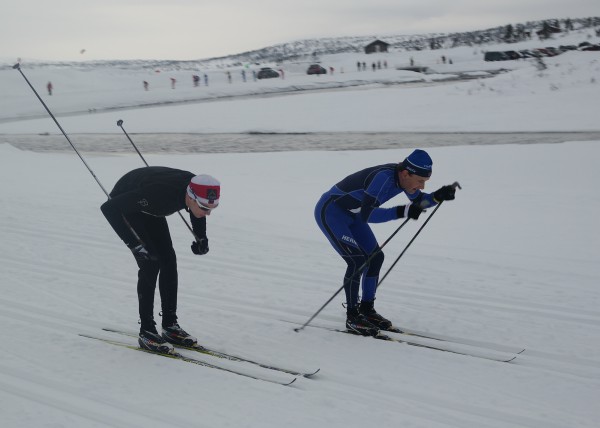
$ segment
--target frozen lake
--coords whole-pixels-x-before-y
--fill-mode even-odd
[[[175,134],[171,133],[157,134],[128,134],[142,153],[232,153],[255,152],[309,151],[367,150],[470,145],[520,144],[559,143],[567,141],[581,141],[600,140],[600,132],[558,132],[546,133],[532,132],[530,133],[324,133],[242,134]],[[112,153],[130,153],[134,150],[123,132],[114,134],[69,134],[69,138],[78,149],[85,152]],[[39,135],[0,135],[0,144],[7,143],[19,149],[40,152],[59,152],[72,150],[63,134]]]

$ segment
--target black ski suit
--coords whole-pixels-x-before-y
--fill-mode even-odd
[[[156,282],[158,277],[162,314],[162,326],[168,326],[176,322],[178,278],[176,256],[172,243],[166,217],[182,209],[187,209],[185,202],[186,189],[195,173],[166,167],[152,166],[130,171],[117,181],[110,195],[110,199],[101,206],[102,212],[115,231],[128,247],[133,248],[141,242],[155,260],[137,261],[139,267],[137,288],[141,329],[145,330],[154,326],[153,311]],[[190,213],[191,226],[196,236],[200,238],[206,238],[206,218],[197,218]]]

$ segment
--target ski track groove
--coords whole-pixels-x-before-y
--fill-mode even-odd
[[[475,406],[468,406],[469,411],[465,412],[465,405],[461,402],[461,409],[456,410],[456,403],[438,399],[432,404],[431,397],[424,395],[417,396],[414,392],[402,394],[402,402],[401,406],[406,407],[406,412],[416,417],[441,423],[448,423],[448,417],[455,419],[450,423],[458,428],[477,419],[478,426],[491,428],[505,425],[493,423],[497,421],[501,421],[515,427],[532,428],[559,428],[559,425],[550,424],[527,417],[525,424],[523,417],[514,416],[509,413]],[[77,391],[71,391],[65,386],[58,387],[55,382],[47,381],[41,382],[38,377],[16,376],[14,372],[7,374],[21,381],[25,380],[34,385],[31,389],[37,393],[32,395],[29,389],[22,388],[22,394],[17,394],[40,403],[61,409],[82,417],[117,427],[125,426],[117,419],[105,418],[96,411],[84,412],[80,407],[92,406],[86,403],[91,400],[82,397]],[[77,332],[79,328],[68,325],[72,322],[80,324],[82,319],[71,317],[63,317],[67,322],[57,322],[57,314],[47,310],[43,317],[26,315],[4,310],[0,313],[0,317],[8,317],[12,319],[24,319],[38,323],[41,328],[53,331],[65,331],[65,327],[69,327],[73,332]],[[352,394],[359,398],[365,393],[364,388],[336,378],[335,384],[326,384],[326,388],[335,392],[341,389],[348,395],[352,389]],[[368,393],[390,401],[390,405],[397,407],[397,391],[392,394],[381,393],[380,384],[374,384]],[[110,408],[109,414],[114,414],[114,409],[126,412],[129,417],[145,417],[113,402],[105,402],[101,405]],[[433,408],[439,412],[441,406],[448,415],[432,417],[437,412],[432,412]],[[173,426],[173,421],[170,415],[168,420],[161,420],[165,425]],[[70,399],[56,398],[56,391],[60,391],[61,395],[67,395]],[[183,427],[189,426],[189,421],[180,421],[176,424]],[[40,388],[52,390],[54,394],[40,392]],[[419,411],[405,402],[417,403]],[[7,387],[7,392],[13,391]]]
[[[263,260],[259,266],[254,260],[244,260],[237,257],[230,257],[225,254],[219,254],[219,258],[215,257],[210,259],[210,269],[226,270],[233,276],[237,276],[243,279],[247,279],[249,275],[253,274],[258,277],[269,274],[276,274],[283,279],[291,281],[303,282],[305,275],[305,271],[287,266],[284,259],[279,263],[266,264]],[[117,249],[122,248],[119,242],[105,241],[90,241],[81,237],[80,233],[70,234],[66,232],[60,234],[49,232],[45,229],[34,230],[30,228],[3,228],[3,238],[5,239],[11,235],[15,238],[13,242],[19,242],[24,234],[35,237],[42,233],[53,238],[54,243],[64,243],[66,247],[72,247],[75,243],[87,251],[91,248],[96,248],[111,254]],[[179,257],[178,264],[181,269],[193,270],[198,268],[198,259],[190,257]],[[21,263],[30,269],[31,259],[23,257],[8,256],[2,262],[12,261]],[[55,265],[41,260],[36,260],[36,269],[45,266],[49,269],[55,268]],[[76,273],[89,274],[89,271],[82,268],[78,269],[72,265],[68,265],[69,269]],[[127,253],[123,248],[123,255],[127,258]],[[106,274],[99,274],[101,278],[106,278]],[[134,275],[130,282],[135,283]],[[66,269],[60,272],[66,273]]]
[[[459,406],[454,402],[420,394],[411,391],[398,395],[398,391],[393,391],[393,398],[402,397],[402,406],[406,406],[402,413],[409,412],[414,416],[445,424],[449,423],[458,428],[466,426],[491,427],[502,427],[506,426],[528,428],[564,428],[563,425],[549,423],[545,421],[519,415],[514,415],[507,411],[503,411],[466,404],[462,401]],[[365,391],[350,383],[338,380],[344,387],[344,394],[354,394],[359,401]],[[368,394],[379,396],[382,403],[392,395],[381,392],[382,384],[374,384]],[[434,406],[437,412],[431,413],[424,409],[418,410],[407,404],[407,402],[427,407]],[[398,403],[394,400],[390,400],[390,406],[398,407]],[[445,415],[439,415],[440,411],[444,411]],[[456,417],[457,413],[464,416]],[[454,419],[448,422],[448,418]],[[474,421],[478,425],[473,425]]]
[[[172,426],[178,426],[184,428],[189,426],[189,421],[185,421],[172,414],[167,418],[155,414],[151,417],[145,416],[146,410],[141,409],[137,412],[132,411],[130,407],[126,407],[115,400],[100,401],[96,398],[92,399],[83,396],[81,390],[47,379],[40,379],[39,374],[34,376],[14,368],[7,368],[0,365],[0,389],[9,395],[16,396],[28,401],[36,402],[42,405],[56,409],[71,415],[107,426],[118,428],[130,428],[133,421],[136,426],[153,426],[157,427]],[[99,405],[102,410],[98,410]]]
[[[500,297],[491,299],[501,305],[532,307],[542,311],[549,311],[570,313],[583,314],[590,317],[595,317],[600,319],[600,312],[582,309],[572,309],[555,305],[532,302],[528,302],[527,305],[516,304],[512,301],[505,298]],[[418,295],[429,298],[434,299],[441,295],[442,298],[447,299],[467,300],[466,301],[481,299],[480,297],[472,294],[466,294],[463,292],[459,292],[452,294],[441,294],[439,290],[435,290],[420,286],[418,289],[411,287],[407,287],[406,289],[396,290],[400,294],[404,294],[408,293]],[[485,296],[486,301],[490,300],[490,296]]]
[[[101,413],[91,405],[92,401],[83,397],[63,386],[15,375],[0,367],[3,377],[0,388],[9,394],[65,411],[74,416],[115,427],[127,426],[112,417],[115,409],[126,414],[128,419],[137,418],[147,427],[149,419],[143,415],[112,402],[101,403],[101,406],[110,408],[112,412]],[[475,422],[482,427],[511,426],[529,428],[562,428],[562,425],[553,424],[530,417],[525,418],[492,409],[461,404],[461,410],[456,410],[456,404],[437,399],[431,406],[431,397],[404,393],[402,405],[411,409],[407,413],[419,418],[459,427]],[[440,295],[438,291],[420,287],[418,291],[404,288],[393,289],[392,293],[401,297],[464,307],[474,306],[506,313],[524,314],[541,318],[559,319],[568,322],[600,326],[600,317],[594,312],[585,310],[574,313],[568,308],[552,305],[531,303],[525,306],[500,298],[490,301],[489,296],[478,296],[474,294]],[[0,263],[5,274],[11,272],[17,279],[24,268],[28,275],[42,281],[47,280],[48,276],[67,278],[75,284],[88,279],[96,280],[100,278],[105,286],[130,294],[135,292],[135,275],[117,275],[116,271],[108,275],[72,265],[61,265],[37,259],[34,265],[30,259],[7,254]],[[196,288],[179,292],[190,306],[195,306],[207,313],[218,313],[227,312],[269,321],[292,315],[307,319],[312,314],[292,309],[282,310],[262,305],[254,310],[246,298],[215,298],[211,292]],[[4,306],[1,316],[41,324],[54,331],[64,331],[66,327],[74,333],[82,333],[81,326],[86,326],[95,332],[105,324],[85,318],[69,316],[35,306],[0,298],[0,306]],[[528,349],[513,362],[519,369],[535,369],[572,376],[598,378],[598,362],[591,360],[558,355],[533,349]],[[253,259],[241,260],[221,254],[217,260],[211,259],[212,268],[225,270],[245,281],[258,282],[263,275],[276,275],[284,281],[306,284],[312,282],[304,271],[299,269],[291,273],[285,264],[261,262],[258,266]],[[72,246],[91,247],[111,252],[118,246],[108,241],[90,243],[76,234],[68,235],[51,233],[56,242]],[[18,242],[19,233],[35,236],[48,230],[3,228],[5,243]],[[359,387],[337,378],[335,385],[324,384],[326,389],[360,397]],[[197,262],[190,258],[179,259],[180,267],[191,270],[196,268]],[[322,314],[320,318],[344,324],[339,317]],[[434,408],[439,411],[440,406],[446,415],[432,417],[429,409]],[[67,292],[62,296],[43,290],[47,296],[66,300]],[[323,294],[323,290],[307,288],[307,294]],[[377,388],[373,387],[370,392],[386,400],[387,395],[376,392]],[[189,421],[174,421],[181,427],[189,425]],[[577,366],[585,366],[596,370],[592,373]],[[55,396],[49,391],[58,390],[63,396]],[[173,425],[174,419],[169,417],[165,424]],[[417,403],[418,409],[404,403],[409,402]],[[390,405],[399,405],[390,398]],[[27,383],[15,382],[15,378]],[[211,301],[212,305],[206,305],[206,301]],[[76,305],[76,301],[72,299],[71,304]],[[80,404],[73,407],[73,401]]]
[[[507,253],[500,251],[483,251],[488,254],[489,258],[484,261],[473,258],[458,257],[453,255],[452,257],[423,253],[423,255],[435,262],[436,260],[443,261],[452,260],[453,263],[463,265],[472,270],[474,265],[477,269],[474,271],[480,274],[482,268],[497,276],[505,277],[507,262],[492,262],[497,256],[504,257],[511,259],[519,255],[514,253]],[[547,271],[566,279],[570,278],[569,274],[562,270],[556,269],[552,269],[554,265],[567,262],[579,266],[596,266],[597,264],[593,257],[589,260],[569,259],[546,257],[537,257],[527,254],[527,256],[538,262],[543,262],[547,267]],[[539,284],[545,284],[537,279],[539,270],[537,266],[510,265],[511,274],[527,274],[531,276],[531,280]],[[589,280],[595,280],[597,276],[590,274],[582,274],[578,272],[576,273]],[[480,255],[482,250],[463,249],[463,251],[472,252],[476,255]],[[435,268],[432,268],[432,272],[444,274],[444,270],[435,272]],[[452,246],[452,250],[458,250]],[[434,262],[431,266],[435,266]]]
[[[37,326],[37,328],[47,330],[51,332],[62,332],[67,331],[74,335],[78,335],[81,333],[86,333],[92,336],[110,338],[114,339],[114,335],[101,331],[105,323],[91,321],[86,318],[67,316],[48,310],[39,311],[34,315],[23,305],[20,310],[5,308],[0,312],[0,318],[4,317],[11,320],[16,320],[25,321]],[[243,366],[249,373],[271,378],[278,381],[287,380],[293,375],[283,374],[245,362],[223,360],[218,362],[226,367],[235,369],[237,367]],[[184,349],[177,350],[183,355],[196,359],[210,363],[215,357],[207,356],[197,352]],[[279,363],[273,365],[289,366],[289,364]],[[131,341],[132,345],[136,344],[135,337]],[[206,368],[211,371],[214,369]]]
[[[514,363],[517,361],[519,366],[535,369],[542,369],[571,376],[584,377],[592,377],[600,378],[600,366],[597,361],[581,358],[556,355],[548,352],[527,349],[524,353],[518,356]],[[206,311],[217,312],[225,310],[237,315],[243,314],[264,320],[283,319],[292,315],[296,315],[303,318],[300,322],[306,321],[310,315],[304,312],[288,310],[283,311],[278,309],[261,306],[260,309],[248,309],[247,303],[240,302],[239,304],[224,303],[218,299],[214,299],[214,305],[206,305],[202,303],[197,304]],[[539,362],[540,359],[560,363],[563,367],[554,366],[548,362]],[[590,374],[587,370],[578,366],[585,366],[596,370],[596,374]],[[340,328],[344,324],[344,320],[334,320]],[[271,316],[266,316],[267,310]],[[211,299],[208,296],[203,299]],[[327,318],[324,316],[319,319]]]
[[[503,301],[489,302],[489,298],[485,297],[479,298],[471,296],[443,296],[405,290],[401,293],[416,299],[425,300],[429,302],[436,302],[454,305],[467,305],[471,306],[475,305],[479,308],[483,308],[508,313],[521,314],[525,314],[542,318],[559,319],[563,321],[584,324],[594,326],[600,326],[600,316],[590,311],[580,311],[584,315],[572,314],[570,309],[547,305],[540,305],[532,304],[535,308],[520,305],[516,303]]]
[[[71,283],[75,285],[83,283],[88,283],[87,279],[96,281],[102,280],[108,288],[123,290],[125,292],[130,292],[135,293],[135,281],[130,282],[123,279],[121,280],[108,277],[99,272],[94,273],[80,269],[73,268],[69,265],[70,270],[64,270],[64,266],[59,266],[51,265],[43,266],[47,262],[40,261],[34,269],[31,269],[31,264],[25,261],[12,258],[9,264],[0,263],[4,272],[11,272],[19,274],[23,277],[23,272],[22,268],[28,268],[27,274],[26,278],[34,278],[39,279],[42,283],[47,282],[51,278],[60,278],[63,284]],[[36,290],[45,289],[39,285],[27,283],[30,287],[36,287]],[[71,290],[67,289],[65,293],[59,294],[54,294],[54,296],[68,296]],[[128,286],[133,287],[133,290],[126,288]],[[57,293],[53,288],[52,293]],[[135,270],[131,273],[135,276]],[[18,281],[23,283],[23,280]]]
[[[214,298],[211,293],[195,291],[191,293],[180,292],[181,296],[189,301],[192,299],[201,301],[196,304],[206,310],[205,300],[210,299],[215,303],[211,306],[237,314],[243,312],[264,319],[264,306],[259,310],[248,309],[248,301],[244,299],[229,298],[226,303],[220,298]],[[55,275],[69,276],[77,282],[81,281],[81,277],[102,278],[106,281],[108,278],[100,273],[92,274],[82,269],[74,270],[66,270],[41,261],[36,266],[36,270],[28,272],[44,280],[50,271]],[[589,360],[578,358],[564,357],[545,352],[528,349],[523,355],[526,359],[541,358],[571,365],[575,360],[576,364],[597,367],[595,363]],[[22,270],[16,264],[26,267],[31,268],[31,261],[12,258],[9,258],[8,270],[18,273]],[[431,296],[416,296],[424,299],[447,300],[454,302],[463,300],[460,298],[454,298]],[[280,311],[268,308],[273,315],[280,318],[292,314],[293,310]],[[125,280],[118,284],[112,284],[114,288],[122,289],[126,293],[133,292],[127,288],[131,284]],[[311,315],[301,311],[295,311],[297,315],[307,318]],[[58,296],[50,294],[54,298],[66,299],[64,296]],[[523,358],[519,358],[519,363],[523,365]],[[85,319],[80,319],[75,322],[85,322]],[[503,310],[503,308],[492,306],[498,310]],[[336,320],[342,325],[343,321]],[[73,305],[78,304],[72,300]],[[551,366],[546,368],[552,370]],[[6,260],[1,264],[6,264]]]
[[[86,318],[71,316],[19,302],[10,301],[0,297],[0,306],[5,306],[0,313],[0,317],[5,317],[12,320],[19,320],[31,322],[53,331],[61,331],[69,330],[75,334],[82,332],[82,326],[86,326],[95,332],[103,323],[90,320]],[[274,317],[290,316],[290,312],[271,308],[250,309],[241,302],[237,304],[224,304],[220,299],[213,300],[221,303],[214,307],[210,306],[210,310],[216,312],[229,311],[233,313],[249,316],[263,320],[270,320]],[[509,423],[513,426],[521,426],[530,428],[553,427],[559,425],[552,425],[530,418],[524,424],[522,418],[515,419],[509,414],[495,411],[493,418]],[[470,412],[476,417],[489,418],[490,410],[472,406]],[[436,407],[441,406],[449,411],[453,410],[452,403],[443,403],[436,399]],[[465,417],[452,416],[458,419],[455,423],[458,428]],[[555,367],[547,367],[548,371],[564,373]],[[351,384],[341,382],[344,388],[355,387]],[[36,400],[44,404],[45,396],[41,396]],[[430,401],[431,397],[424,396],[421,401]],[[307,316],[300,311],[295,311],[298,316]],[[404,398],[414,400],[414,393]],[[526,368],[534,368],[539,369],[542,367],[534,367],[526,366]],[[61,409],[62,401],[56,405]],[[492,419],[491,427],[495,426]],[[422,418],[420,414],[414,415]],[[200,302],[198,306],[204,306]],[[20,308],[15,311],[15,307]],[[334,389],[341,385],[336,385]]]

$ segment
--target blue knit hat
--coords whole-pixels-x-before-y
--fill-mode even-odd
[[[415,174],[424,177],[430,177],[432,173],[432,166],[433,162],[430,156],[424,150],[416,149],[402,162],[400,163],[400,167],[402,170],[406,170],[413,174]]]

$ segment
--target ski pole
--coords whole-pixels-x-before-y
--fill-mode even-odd
[[[64,130],[50,110],[44,102],[38,93],[22,71],[19,62],[12,67],[18,70],[41,103],[58,127],[73,149],[95,180],[107,197],[109,199],[111,199],[109,194],[85,160],[77,149],[72,142]],[[144,243],[143,242],[137,233],[129,223],[125,217],[123,217],[126,224],[136,238],[140,243]]]
[[[127,138],[138,154],[146,166],[148,167],[149,165],[139,150],[126,131],[123,126],[123,120],[117,120],[117,125],[121,128]],[[182,215],[180,211],[177,212],[181,219],[187,227],[194,237],[195,241],[198,243],[200,242],[200,238],[196,235],[192,228]]]
[[[110,199],[109,194],[99,180],[82,156],[71,141],[66,133],[55,117],[30,82],[22,71],[18,62],[12,68],[18,70],[41,103],[58,127],[73,149],[86,167],[98,184],[107,197]]]
[[[376,251],[371,254],[371,255],[356,272],[344,281],[344,285],[337,290],[305,323],[300,327],[294,329],[294,331],[299,332],[303,330],[340,292],[344,289],[346,283],[350,281],[365,268],[376,255],[378,255],[387,244],[400,230],[403,226],[407,224],[410,219],[411,218],[407,218],[387,239]]]
[[[442,200],[435,208],[426,220],[406,246],[390,267],[385,274],[379,281],[377,285],[377,289],[378,288],[401,258],[413,242],[433,216],[442,204],[443,202]],[[451,185],[455,188],[463,189],[458,182],[455,182]]]

